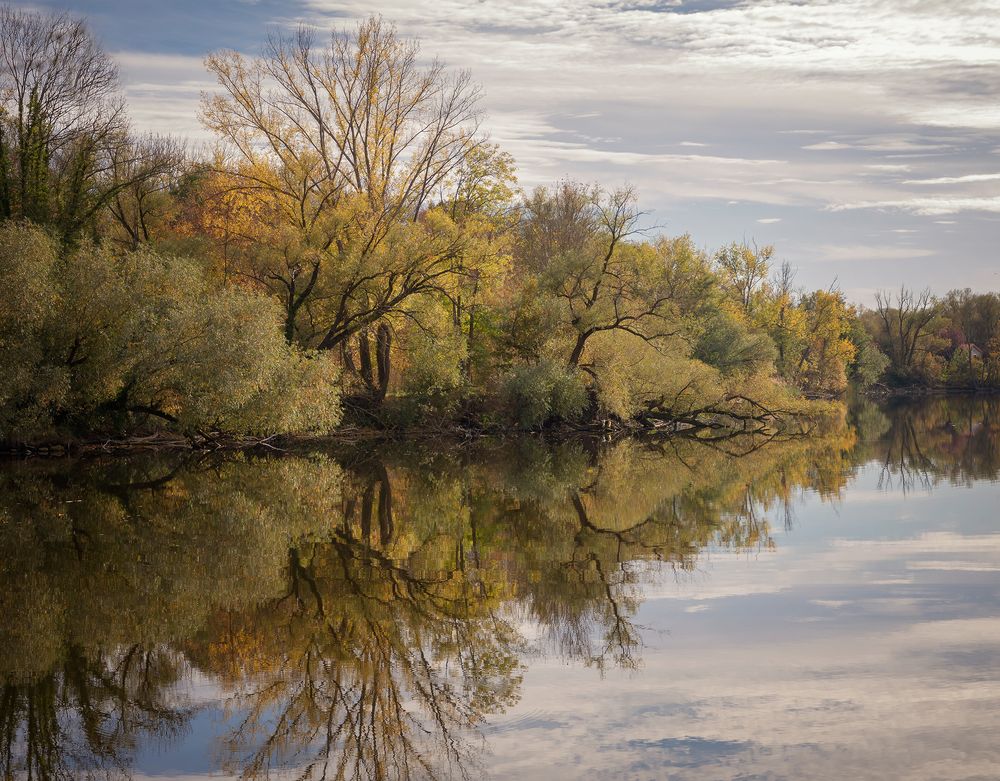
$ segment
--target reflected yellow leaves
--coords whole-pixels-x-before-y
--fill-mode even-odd
[[[5,776],[64,777],[127,771],[144,740],[172,741],[197,711],[185,695],[191,680],[210,681],[226,711],[213,758],[223,770],[263,778],[279,770],[306,779],[476,776],[484,721],[518,701],[526,654],[548,653],[602,671],[642,665],[642,638],[634,620],[650,578],[671,578],[693,568],[706,548],[759,552],[774,547],[774,524],[788,523],[803,489],[836,498],[858,464],[878,459],[890,479],[971,480],[1000,472],[995,402],[971,400],[884,411],[862,405],[851,411],[851,424],[821,435],[779,441],[749,436],[715,440],[491,442],[429,452],[387,447],[345,454],[177,461],[156,458],[80,463],[20,463],[0,471],[0,766]]]

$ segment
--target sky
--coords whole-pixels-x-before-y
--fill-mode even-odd
[[[651,232],[688,233],[708,251],[735,240],[775,245],[775,258],[791,263],[803,288],[838,286],[854,301],[871,304],[877,290],[899,288],[1000,290],[1000,0],[387,0],[42,0],[15,6],[65,10],[86,17],[102,43],[118,60],[136,128],[186,136],[196,143],[211,140],[196,117],[200,96],[215,87],[202,62],[206,52],[227,48],[257,54],[268,32],[304,24],[340,30],[375,12],[421,43],[422,55],[470,72],[484,90],[485,126],[493,140],[516,157],[521,185],[528,189],[564,178],[637,189]]]

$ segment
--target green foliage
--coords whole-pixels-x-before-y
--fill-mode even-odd
[[[60,308],[61,297],[52,284],[58,264],[55,243],[40,230],[6,221],[0,225],[0,431],[4,434],[15,431],[30,435],[46,430],[53,409],[57,408],[67,396],[69,388],[69,372],[67,367],[49,360],[52,314]]]
[[[506,379],[503,390],[505,406],[510,417],[524,428],[538,428],[554,420],[576,421],[583,413],[588,403],[587,392],[577,373],[555,361],[543,360],[535,364],[514,367]]]
[[[408,367],[404,369],[403,390],[404,413],[406,417],[415,419],[453,414],[461,397],[461,393],[465,385],[464,365],[467,359],[467,343],[463,334],[453,329],[445,329],[439,333],[418,328],[410,330],[406,338],[406,347]]]
[[[960,386],[970,386],[975,384],[982,372],[982,360],[970,356],[968,350],[959,348],[953,352],[942,372],[941,379],[947,383]]]
[[[4,374],[0,386],[0,433],[9,440],[46,436],[69,428],[86,431],[100,426],[129,429],[153,415],[183,431],[212,430],[250,434],[330,430],[339,420],[337,372],[329,356],[306,353],[286,343],[281,334],[281,315],[272,301],[234,289],[221,289],[210,283],[194,261],[157,255],[147,251],[118,255],[86,243],[74,251],[63,251],[39,229],[7,222],[0,229],[0,313],[0,359]]]
[[[255,434],[330,430],[338,421],[336,375],[328,356],[303,353],[282,338],[280,313],[272,301],[233,289],[218,289],[208,283],[197,266],[188,260],[160,257],[146,251],[127,258],[126,285],[146,304],[136,309],[127,325],[127,342],[119,348],[118,364],[127,405],[159,409],[174,416],[184,430],[212,428],[230,432]]]
[[[890,359],[874,344],[868,343],[859,347],[852,369],[852,376],[863,390],[879,381],[890,364]]]
[[[693,356],[725,373],[736,371],[756,372],[772,364],[777,356],[775,345],[767,334],[753,330],[743,321],[725,310],[719,309],[710,313],[701,324],[702,328],[694,347]]]

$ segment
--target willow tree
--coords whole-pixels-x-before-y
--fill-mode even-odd
[[[223,195],[242,197],[250,214],[266,213],[267,227],[250,217],[252,238],[240,260],[240,274],[280,298],[285,310],[286,334],[318,348],[340,350],[350,366],[357,346],[362,369],[372,363],[367,330],[376,328],[383,372],[392,316],[405,316],[417,295],[445,292],[462,254],[462,234],[444,211],[430,208],[432,196],[477,147],[479,89],[465,72],[450,74],[438,61],[422,68],[415,43],[400,39],[393,27],[372,16],[351,32],[334,33],[319,47],[312,32],[302,27],[292,36],[272,35],[260,57],[248,58],[232,51],[213,54],[206,62],[222,89],[204,101],[203,120],[222,142]]]
[[[705,384],[706,366],[699,360],[689,360],[703,310],[712,297],[714,281],[706,256],[695,248],[688,237],[660,238],[653,242],[636,240],[642,217],[630,188],[607,192],[566,181],[552,190],[538,189],[527,202],[523,232],[518,247],[518,261],[530,282],[527,295],[544,301],[539,322],[550,329],[540,355],[559,361],[575,376],[585,375],[597,409],[624,418],[637,414],[647,399],[671,395]]]
[[[267,433],[332,429],[339,420],[339,386],[331,355],[313,355],[282,339],[278,307],[270,299],[235,288],[219,290],[193,261],[143,251],[121,255],[85,241],[74,251],[66,251],[37,226],[0,221],[0,441],[23,442],[71,430],[134,430],[154,418],[186,432],[220,430],[235,433]]]
[[[608,193],[571,182],[564,182],[552,190],[538,189],[527,202],[527,219],[521,249],[523,261],[542,278],[542,286],[561,302],[563,326],[571,335],[566,361],[570,367],[580,366],[589,342],[597,334],[608,332],[628,334],[648,343],[655,343],[678,333],[676,298],[677,291],[671,283],[669,268],[652,248],[631,243],[628,239],[638,234],[642,213],[637,209],[635,193],[628,187]]]

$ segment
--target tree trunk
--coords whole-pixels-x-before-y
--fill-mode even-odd
[[[376,389],[373,371],[369,333],[367,329],[362,329],[358,335],[359,359],[359,372],[362,380],[365,385],[367,390],[371,395],[375,395]]]
[[[361,536],[365,544],[371,545],[371,526],[375,493],[374,490],[374,482],[370,482],[365,488],[362,499],[360,523],[361,521]]]
[[[376,338],[377,385],[376,392],[376,397],[380,402],[385,399],[389,385],[391,364],[391,349],[392,333],[388,323],[381,323],[377,329]]]

